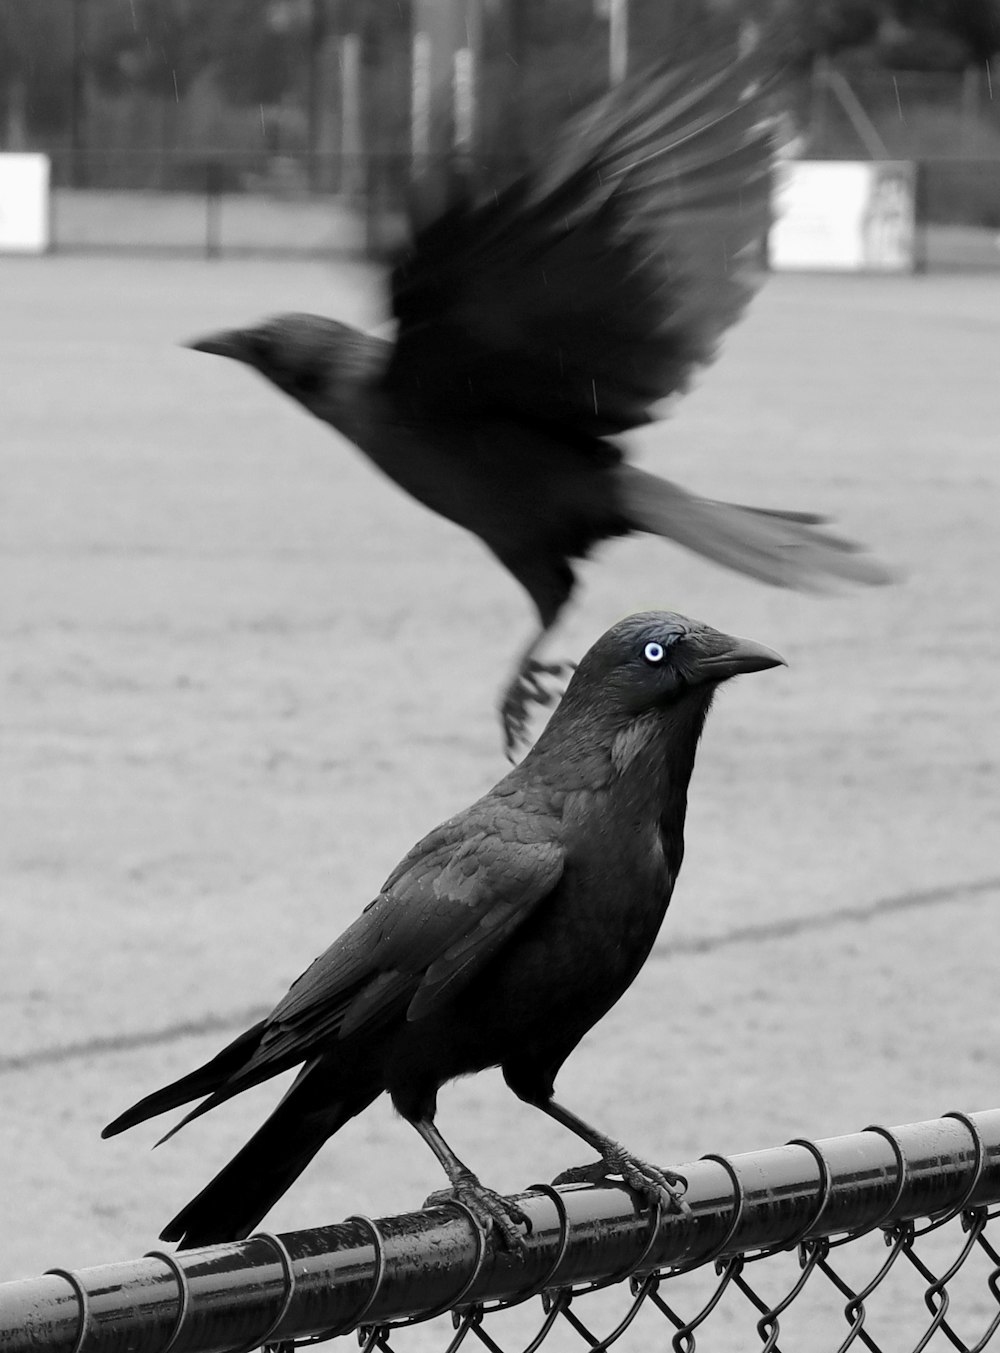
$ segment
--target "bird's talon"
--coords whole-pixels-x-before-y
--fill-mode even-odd
[[[549,708],[561,698],[563,691],[558,685],[553,689],[545,682],[554,680],[558,683],[566,680],[575,670],[575,662],[546,662],[530,659],[518,671],[503,694],[500,709],[505,751],[512,763],[519,748],[529,740],[530,708],[534,706]]]
[[[688,1184],[685,1177],[672,1171],[655,1167],[622,1150],[592,1164],[573,1167],[562,1172],[552,1181],[554,1185],[584,1182],[598,1184],[608,1182],[617,1176],[634,1191],[646,1197],[651,1203],[658,1204],[667,1210],[690,1216],[691,1210],[684,1197]]]
[[[532,1224],[526,1213],[514,1202],[472,1180],[464,1181],[452,1188],[433,1192],[424,1200],[424,1208],[459,1203],[473,1218],[486,1237],[495,1230],[505,1248],[512,1253],[521,1254],[526,1252],[525,1239],[532,1234]],[[518,1226],[524,1226],[524,1236],[517,1230]]]
[[[561,1172],[552,1181],[553,1185],[559,1185],[577,1183],[603,1183],[611,1177],[603,1161],[599,1161],[589,1165],[585,1165],[569,1168]]]

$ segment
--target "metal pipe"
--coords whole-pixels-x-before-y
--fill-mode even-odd
[[[327,1331],[347,1332],[360,1324],[373,1324],[635,1272],[705,1263],[725,1255],[793,1247],[805,1239],[870,1229],[930,1215],[962,1212],[1000,1202],[1000,1109],[887,1129],[878,1127],[815,1143],[801,1142],[727,1158],[711,1156],[677,1169],[688,1179],[689,1214],[652,1214],[623,1186],[540,1187],[516,1198],[533,1223],[523,1256],[496,1248],[461,1210],[445,1205],[375,1222],[356,1217],[333,1226],[171,1254],[154,1253],[141,1259],[0,1285],[0,1353],[215,1353]]]

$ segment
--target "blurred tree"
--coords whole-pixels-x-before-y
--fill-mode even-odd
[[[871,42],[877,35],[884,5],[877,0],[805,0],[786,0],[782,7],[784,21],[794,24],[796,42],[807,57],[828,56],[840,50],[862,47]]]
[[[95,6],[90,33],[91,70],[104,88],[114,92],[140,90],[166,98],[180,98],[206,68],[212,68],[225,94],[236,103],[275,103],[295,82],[300,65],[303,35],[308,32],[308,0],[215,0],[209,6],[197,0],[106,0]]]
[[[72,15],[67,5],[44,0],[4,0],[0,7],[0,146],[9,150],[23,149],[31,136],[48,137],[66,126],[70,112],[73,56]]]
[[[890,19],[881,25],[879,49],[885,64],[913,69],[956,69],[967,65],[987,62],[1000,51],[1000,0],[893,0]]]
[[[609,0],[486,0],[482,62],[482,108],[481,149],[496,160],[514,159],[575,109],[607,86],[609,69]],[[628,29],[631,66],[683,59],[738,31],[741,17],[727,0],[628,0]]]
[[[380,114],[385,103],[381,65],[389,61],[394,79],[399,73],[389,59],[401,42],[409,50],[410,5],[402,0],[255,0],[91,0],[95,10],[90,59],[95,78],[110,92],[144,91],[168,101],[179,100],[196,80],[208,75],[226,102],[239,106],[288,104],[300,110],[307,148],[314,148],[324,100],[336,106],[335,72],[319,50],[338,34],[359,34],[366,69],[365,91],[380,90],[369,99]],[[408,110],[408,95],[404,78],[399,101]]]
[[[754,11],[768,26],[779,27],[790,35],[793,49],[803,61],[849,49],[873,63],[901,69],[956,69],[973,62],[985,62],[1000,50],[1000,0],[735,0],[735,8]]]
[[[89,72],[103,88],[112,93],[139,91],[170,98],[179,97],[197,75],[202,59],[192,12],[194,0],[109,0],[91,6],[88,16],[87,57]]]
[[[401,151],[408,143],[411,0],[0,0],[0,142],[9,148],[36,142],[82,141],[94,87],[116,95],[143,94],[162,101],[164,137],[168,141],[174,106],[197,80],[210,81],[229,105],[283,105],[295,131],[291,143],[315,146],[315,127],[339,105],[339,71],[335,46],[339,34],[358,34],[363,65],[364,122],[369,146]],[[851,63],[903,70],[956,69],[983,64],[1000,52],[1000,0],[628,0],[631,65],[676,58],[745,29],[756,31],[805,71],[820,57],[849,56]],[[480,70],[482,150],[510,158],[608,82],[608,0],[483,0],[486,27]]]
[[[310,35],[310,5],[306,2],[293,3],[276,0],[263,4],[258,0],[229,0],[225,5],[216,1],[202,16],[201,48],[210,53],[220,88],[236,104],[277,103],[286,93],[302,84],[307,65],[305,48]]]
[[[746,20],[753,17],[750,5],[719,2],[710,3],[700,0],[630,0],[630,46],[646,60],[667,59],[682,60],[720,42],[734,40]]]
[[[862,61],[904,69],[950,69],[988,60],[1000,50],[1000,0],[717,0],[706,8],[721,8],[763,30],[771,40],[787,45],[792,61],[805,67],[816,58],[850,50]]]

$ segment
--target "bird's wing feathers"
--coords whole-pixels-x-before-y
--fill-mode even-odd
[[[485,963],[557,883],[563,868],[563,849],[552,840],[540,839],[538,820],[505,819],[499,814],[476,830],[464,815],[443,825],[411,851],[392,874],[380,894],[346,932],[301,975],[269,1018],[259,1051],[246,1071],[257,1072],[264,1063],[287,1063],[294,1049],[305,1055],[328,1038],[346,1038],[371,1029],[407,1011],[409,1019],[424,1016],[445,993],[451,995]],[[526,820],[533,839],[521,839]]]
[[[561,877],[564,866],[563,849],[555,841],[509,842],[495,836],[483,843],[487,849],[473,850],[471,861],[460,859],[461,851],[434,884],[434,891],[445,904],[439,909],[443,920],[451,921],[458,906],[466,909],[462,927],[449,928],[451,942],[429,962],[406,1012],[409,1021],[423,1017],[467,983],[496,954],[539,902],[551,893]]]
[[[547,158],[499,194],[469,196],[418,233],[392,274],[393,306],[400,327],[386,382],[450,413],[487,410],[549,423],[592,437],[613,434],[650,420],[654,404],[684,386],[694,366],[710,360],[722,331],[739,315],[753,288],[746,257],[763,237],[768,222],[772,165],[771,133],[761,110],[765,82],[761,58],[724,54],[625,82],[563,128]]]

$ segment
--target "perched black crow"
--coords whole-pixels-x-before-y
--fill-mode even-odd
[[[686,387],[695,367],[711,360],[722,332],[738,317],[751,293],[770,213],[772,138],[764,104],[764,59],[727,53],[629,80],[568,123],[532,169],[498,192],[470,188],[442,215],[419,228],[391,274],[391,305],[399,327],[393,343],[317,315],[292,314],[197,341],[191,347],[245,361],[360,448],[379,468],[425,505],[476,534],[531,595],[542,626],[521,657],[500,702],[508,753],[524,733],[528,700],[542,698],[538,675],[560,670],[533,657],[575,585],[572,564],[603,539],[642,530],[665,536],[715,561],[773,584],[808,588],[834,578],[867,584],[886,581],[886,571],[848,542],[818,530],[823,519],[809,514],[752,509],[702,498],[626,463],[614,436],[655,419],[657,402]]]
[[[514,1245],[519,1209],[484,1187],[446,1144],[434,1123],[438,1087],[456,1076],[498,1065],[513,1093],[563,1124],[599,1153],[601,1164],[567,1172],[574,1179],[616,1174],[648,1196],[671,1203],[679,1178],[644,1162],[553,1100],[555,1074],[582,1037],[614,1004],[635,978],[655,941],[681,865],[687,790],[700,734],[717,684],[738,674],[772,668],[783,661],[770,650],[668,612],[633,615],[614,626],[585,655],[544,732],[524,760],[480,800],[436,828],[408,853],[358,919],[301,976],[274,1010],[207,1064],[136,1104],[104,1129],[105,1136],[207,1095],[184,1122],[297,1064],[302,1070],[271,1116],[229,1164],[168,1224],[161,1236],[187,1247],[246,1237],[328,1138],[387,1090],[398,1112],[419,1131],[447,1173],[454,1195]]]

